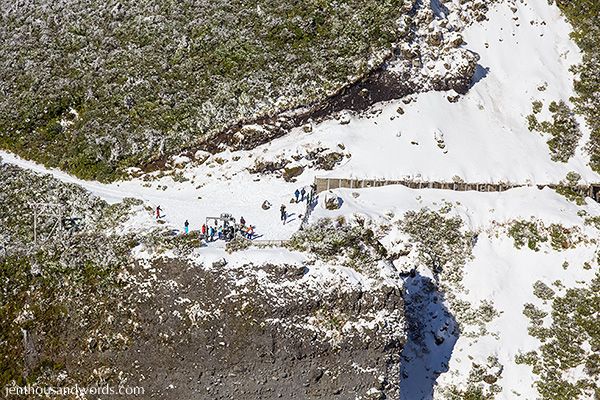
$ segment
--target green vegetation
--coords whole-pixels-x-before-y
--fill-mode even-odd
[[[119,240],[111,241],[95,236],[81,236],[78,241],[69,243],[71,247],[65,251],[62,244],[52,244],[29,257],[13,255],[0,258],[0,280],[3,286],[0,295],[0,385],[4,387],[14,380],[19,384],[33,383],[41,375],[54,379],[63,366],[64,359],[79,359],[81,351],[87,351],[90,342],[85,339],[92,338],[101,350],[114,349],[125,344],[109,337],[93,339],[98,329],[111,324],[108,314],[116,315],[127,310],[119,310],[117,305],[121,297],[119,291],[121,287],[117,277],[119,270],[126,262],[124,255],[129,249],[129,242]],[[33,339],[43,340],[43,347],[40,342],[35,345],[40,353],[35,357],[26,357],[23,331]],[[32,263],[41,266],[41,274],[31,272]],[[117,332],[126,333],[128,327],[116,324]],[[74,375],[85,373],[81,370],[71,370]]]
[[[600,45],[600,3],[596,0],[557,0],[557,4],[573,27],[572,37],[583,52],[583,59],[581,64],[572,69],[577,75],[574,85],[578,96],[574,100],[577,112],[584,115],[591,132],[586,148],[590,155],[590,165],[595,171],[600,173]]]
[[[252,245],[251,241],[244,238],[240,235],[236,235],[233,239],[226,243],[226,244],[225,248],[228,253],[232,253],[238,251],[242,251],[247,249]]]
[[[416,244],[420,261],[430,268],[436,278],[441,274],[453,281],[458,282],[462,281],[462,267],[471,256],[471,233],[461,233],[463,224],[460,217],[452,217],[446,216],[441,213],[424,208],[418,211],[410,211],[406,213],[402,222],[402,228]]]
[[[597,322],[600,311],[600,272],[598,272],[588,287],[568,289],[563,296],[554,296],[551,305],[551,313],[552,321],[550,326],[542,326],[542,311],[531,312],[532,305],[526,305],[525,314],[531,318],[530,333],[543,343],[538,350],[516,356],[516,362],[533,366],[533,372],[541,377],[535,384],[542,400],[563,400],[581,398],[598,398],[600,391],[597,383],[600,376],[600,357],[598,356],[600,348],[600,327]],[[583,375],[578,378],[570,378],[566,372],[577,368],[583,368]]]
[[[528,128],[530,131],[535,130],[552,136],[547,142],[550,152],[552,161],[567,162],[574,154],[582,134],[573,112],[562,100],[559,103],[551,102],[548,108],[552,115],[552,122],[546,121],[539,122],[535,115],[541,111],[542,102],[533,102],[532,107],[534,113],[527,116]]]
[[[530,249],[538,252],[540,248],[539,246],[541,242],[547,241],[547,237],[541,234],[537,223],[528,221],[514,221],[510,226],[508,232],[508,236],[513,238],[515,247],[519,249],[526,245]]]
[[[575,203],[578,205],[585,205],[585,197],[576,190],[577,187],[581,178],[579,174],[575,172],[569,172],[566,177],[566,179],[560,182],[556,189],[556,193],[563,195],[566,199]]]
[[[525,246],[534,251],[539,251],[541,244],[548,242],[554,250],[559,251],[574,247],[581,242],[588,240],[580,231],[578,227],[567,228],[559,224],[552,224],[545,226],[543,222],[539,220],[533,220],[529,221],[521,220],[515,220],[508,226],[508,236],[512,238],[516,248],[520,249]]]
[[[360,271],[372,266],[379,260],[386,256],[385,248],[378,242],[372,230],[358,224],[353,225],[346,223],[342,218],[335,221],[324,218],[293,235],[287,245],[291,249],[310,252],[325,260],[341,259],[346,264]]]
[[[468,378],[466,387],[462,389],[452,385],[445,389],[443,394],[445,399],[450,400],[493,400],[496,394],[501,392],[501,387],[496,382],[501,377],[502,371],[502,365],[498,362],[497,357],[489,356],[485,365],[480,365],[473,362]]]
[[[112,180],[118,178],[126,167],[146,164],[194,145],[236,123],[315,101],[334,93],[380,63],[399,39],[396,22],[402,13],[402,0],[351,0],[342,2],[319,0],[299,2],[199,0],[144,2],[126,0],[118,3],[46,1],[16,4],[7,8],[0,18],[0,80],[3,84],[3,94],[0,99],[0,146],[49,166],[55,166],[87,179]]]

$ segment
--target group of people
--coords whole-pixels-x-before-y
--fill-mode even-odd
[[[295,190],[294,195],[295,203],[299,203],[306,200],[307,205],[311,205],[315,199],[316,193],[316,185],[310,185],[310,190],[308,193],[305,187],[300,188]],[[286,207],[283,203],[280,208],[280,213],[281,219],[284,225],[287,221],[288,215]]]
[[[313,202],[315,194],[316,194],[316,184],[315,186],[314,184],[310,186],[310,190],[308,193],[305,187],[299,188],[301,189],[296,189],[294,193],[295,202],[298,203],[304,201],[305,199],[307,203],[310,204]]]
[[[242,236],[248,239],[254,239],[254,226],[251,225],[247,226],[244,217],[240,217],[240,223],[236,225],[230,225],[226,224],[220,225],[216,219],[213,227],[207,224],[203,224],[200,231],[202,237],[206,239],[207,241],[224,240],[228,241],[233,239],[237,230]]]
[[[232,240],[236,233],[236,230],[246,238],[251,239],[255,238],[254,226],[250,225],[247,226],[243,215],[237,225],[234,219],[230,219],[234,222],[229,224],[226,222],[219,224],[219,219],[215,219],[214,226],[207,223],[202,225],[200,231],[201,237],[208,241],[222,240]],[[316,185],[311,185],[308,193],[305,187],[295,190],[294,197],[296,204],[306,200],[307,205],[313,204],[316,194]],[[281,221],[286,224],[288,216],[286,206],[282,203],[280,210]],[[184,223],[184,231],[185,235],[189,235],[189,228],[190,224],[187,218]],[[156,207],[156,218],[157,220],[163,217],[160,205]]]
[[[215,218],[214,225],[210,225],[208,222],[201,226],[200,231],[201,238],[211,242],[217,240],[229,240],[233,239],[237,231],[244,237],[248,239],[252,239],[255,237],[254,226],[250,225],[246,226],[246,221],[242,215],[238,225],[233,218],[228,224],[225,220],[222,224],[219,224],[219,219]],[[184,223],[184,234],[188,235],[190,231],[190,225],[189,220],[186,219]],[[160,205],[155,208],[155,214],[157,220],[163,217]]]

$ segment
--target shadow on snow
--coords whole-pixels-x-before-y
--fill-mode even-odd
[[[431,279],[417,273],[405,278],[404,309],[408,327],[407,342],[401,354],[400,385],[400,400],[432,400],[437,377],[448,370],[448,364],[460,332],[456,321],[444,305],[443,296],[439,291],[436,283]]]

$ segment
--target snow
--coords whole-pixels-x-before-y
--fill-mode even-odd
[[[401,185],[392,185],[383,187],[359,189],[340,189],[332,191],[344,201],[338,210],[327,210],[322,198],[311,216],[311,220],[344,216],[350,218],[355,214],[363,214],[383,220],[389,219],[389,212],[398,217],[407,211],[426,207],[437,209],[449,202],[453,207],[452,213],[461,217],[469,229],[479,231],[491,226],[492,222],[504,223],[514,219],[529,219],[532,215],[549,223],[559,223],[566,226],[581,225],[582,219],[576,214],[580,210],[585,210],[591,215],[600,215],[600,205],[589,198],[586,206],[577,206],[549,188],[539,189],[535,187],[521,187],[502,192],[478,192],[472,191],[464,192],[436,189],[411,189]],[[353,193],[358,193],[358,197],[354,197]]]
[[[476,359],[485,360],[488,355],[495,355],[504,367],[500,384],[504,390],[496,399],[514,399],[513,391],[528,399],[537,397],[532,385],[536,377],[531,372],[530,367],[515,364],[515,355],[539,348],[540,342],[528,334],[529,321],[522,313],[525,303],[532,303],[540,308],[543,302],[532,294],[532,285],[539,279],[550,286],[552,282],[559,280],[567,287],[576,287],[581,286],[577,281],[588,281],[593,278],[595,271],[582,269],[583,262],[593,259],[594,249],[589,247],[580,247],[561,252],[547,251],[534,252],[528,249],[517,250],[509,238],[496,239],[485,236],[479,239],[474,251],[475,259],[465,267],[464,285],[470,289],[467,299],[476,304],[483,299],[493,300],[494,306],[503,313],[488,325],[488,331],[500,333],[497,339],[491,336],[486,336],[476,341],[460,336],[454,349],[456,356],[450,360],[450,371],[460,371],[463,376],[467,374],[470,363],[465,359],[467,354]],[[567,271],[563,270],[562,263],[566,260],[570,265]],[[440,384],[447,380],[443,375]]]
[[[306,203],[289,203],[295,189],[307,185],[288,183],[273,177],[266,177],[256,182],[254,177],[245,171],[247,165],[241,163],[231,174],[228,163],[215,169],[204,166],[189,169],[184,172],[193,179],[186,182],[176,182],[170,177],[159,178],[147,188],[145,181],[138,179],[107,184],[90,181],[84,181],[56,169],[48,169],[36,163],[22,159],[8,152],[0,151],[3,162],[13,164],[40,173],[49,173],[61,181],[79,185],[110,203],[116,203],[127,197],[140,199],[153,208],[160,205],[163,212],[165,224],[160,226],[182,231],[185,220],[189,220],[191,231],[199,229],[207,217],[217,217],[224,213],[230,213],[238,219],[243,216],[248,223],[256,227],[255,232],[259,240],[286,239],[299,229],[301,221],[300,215],[305,214]],[[279,206],[285,204],[289,217],[285,225],[281,223]],[[269,210],[264,210],[260,207],[265,199],[273,205]],[[207,170],[214,175],[208,177]]]
[[[516,219],[541,219],[545,224],[558,223],[568,227],[576,226],[593,239],[599,239],[598,230],[585,224],[577,211],[584,211],[590,216],[600,216],[600,205],[589,198],[585,206],[578,206],[547,188],[540,190],[534,187],[515,188],[505,192],[460,192],[431,189],[410,189],[400,185],[362,189],[338,189],[331,192],[344,200],[339,210],[326,210],[322,199],[310,219],[344,217],[349,221],[356,215],[382,223],[393,223],[401,219],[405,212],[426,207],[438,210],[451,204],[450,215],[459,215],[465,223],[465,229],[481,232],[474,248],[474,259],[465,266],[462,284],[469,292],[459,294],[459,299],[468,301],[475,308],[484,300],[491,302],[500,315],[486,326],[490,334],[481,337],[459,336],[453,349],[447,372],[440,375],[436,385],[441,386],[465,381],[473,363],[486,364],[488,356],[495,356],[504,367],[499,384],[503,389],[496,399],[513,399],[516,392],[528,399],[537,397],[532,385],[536,378],[529,367],[515,364],[515,355],[539,348],[540,342],[528,334],[529,321],[522,313],[525,303],[532,303],[540,308],[544,302],[533,295],[533,285],[538,279],[550,286],[559,279],[565,287],[577,287],[593,278],[599,266],[594,262],[597,245],[582,245],[558,252],[545,243],[538,253],[527,248],[516,249],[512,239],[502,233],[500,225]],[[422,374],[443,364],[448,348],[422,358],[410,359],[409,375]],[[410,397],[422,393],[417,385],[402,391]],[[581,267],[586,260],[594,265],[589,271]],[[563,267],[565,260],[570,265],[566,271]],[[383,243],[394,242],[385,237]],[[387,236],[396,235],[393,229]],[[360,193],[356,199],[352,193]],[[425,328],[426,333],[434,329]],[[423,380],[430,379],[423,375]]]
[[[600,177],[587,166],[588,158],[581,150],[566,164],[551,161],[545,137],[527,129],[526,116],[531,113],[531,102],[542,99],[546,107],[552,100],[563,100],[569,103],[569,98],[574,94],[570,66],[579,62],[581,56],[577,47],[569,38],[570,26],[561,18],[557,6],[549,6],[545,0],[537,0],[517,4],[517,11],[514,15],[506,2],[493,6],[488,21],[468,27],[464,33],[467,48],[476,52],[481,56],[476,82],[470,91],[456,103],[451,103],[445,98],[456,93],[430,92],[416,95],[411,103],[405,104],[400,100],[374,106],[375,115],[354,116],[348,125],[332,119],[315,125],[309,134],[295,128],[292,134],[277,140],[269,146],[271,152],[287,151],[291,153],[309,143],[320,143],[333,148],[342,142],[352,157],[341,167],[320,175],[341,178],[414,178],[449,181],[456,175],[467,182],[557,183],[571,170],[581,174],[583,181],[600,182]],[[437,146],[436,135],[444,136],[446,147],[441,149]],[[586,142],[587,131],[582,123],[584,134],[580,145]],[[543,92],[536,89],[546,83],[548,87]],[[404,115],[397,114],[398,106],[403,108]]]
[[[472,89],[453,104],[446,99],[455,93],[432,92],[415,95],[408,105],[400,100],[374,106],[371,113],[360,115],[343,114],[342,118],[313,123],[310,133],[298,128],[287,135],[250,151],[225,152],[215,155],[197,154],[195,158],[208,158],[200,165],[186,157],[174,157],[172,163],[183,167],[179,171],[186,181],[157,176],[151,183],[140,179],[110,184],[83,181],[58,170],[49,169],[0,150],[3,161],[42,173],[50,173],[62,181],[82,186],[110,203],[118,202],[127,197],[139,198],[153,208],[159,205],[164,211],[163,226],[138,214],[128,222],[125,230],[152,229],[158,226],[179,230],[187,219],[196,231],[207,217],[228,213],[245,218],[261,239],[277,240],[288,239],[299,227],[305,204],[290,203],[294,190],[312,183],[315,176],[400,179],[411,178],[426,181],[452,181],[456,176],[469,183],[506,182],[525,184],[558,183],[570,171],[579,172],[583,182],[600,182],[600,176],[587,167],[588,157],[581,148],[589,133],[582,122],[583,137],[576,155],[566,164],[551,161],[545,138],[528,130],[525,118],[531,111],[531,101],[568,100],[573,94],[571,66],[581,59],[580,51],[569,38],[570,28],[553,5],[544,0],[514,3],[517,11],[513,14],[507,1],[492,6],[487,21],[470,26],[463,33],[467,48],[480,55],[480,67]],[[499,383],[503,389],[496,399],[537,398],[532,384],[535,379],[530,367],[514,364],[515,354],[538,348],[539,342],[527,334],[528,320],[522,313],[524,303],[541,304],[532,293],[532,284],[539,279],[549,285],[558,279],[568,288],[590,280],[598,266],[586,271],[580,266],[593,258],[595,248],[583,245],[557,253],[546,245],[540,252],[515,248],[512,240],[498,233],[498,225],[517,219],[539,218],[546,224],[559,223],[567,227],[577,226],[591,238],[598,238],[598,231],[584,224],[578,212],[585,211],[591,216],[600,216],[600,205],[587,198],[587,205],[578,206],[548,188],[522,187],[499,193],[461,192],[433,189],[411,189],[401,186],[362,189],[339,189],[332,192],[344,200],[339,210],[325,210],[323,194],[310,219],[363,216],[380,223],[396,222],[405,212],[426,207],[439,209],[448,203],[452,205],[450,213],[462,217],[466,228],[480,233],[474,252],[474,259],[465,266],[463,284],[469,291],[459,296],[475,305],[484,300],[491,301],[501,314],[486,326],[489,332],[498,333],[477,338],[460,336],[454,345],[448,367],[436,382],[440,386],[466,381],[472,361],[484,363],[488,356],[495,355],[504,367]],[[340,152],[339,143],[350,156],[330,172],[307,168],[295,183],[270,175],[258,175],[247,172],[257,159],[287,158],[319,145]],[[229,266],[276,264],[305,265],[307,258],[304,254],[280,248],[252,248],[230,254],[225,252],[222,241],[200,248],[189,259],[207,268],[224,259]],[[368,289],[375,283],[353,269],[316,262],[300,280],[326,288],[328,282],[343,282]],[[279,219],[279,206],[285,203],[291,218],[284,226]],[[146,248],[136,248],[136,256],[141,259],[151,257]],[[392,244],[398,232],[393,230],[382,242]],[[272,205],[270,210],[262,210],[261,205],[267,199]],[[564,260],[571,264],[566,272],[562,267]],[[400,106],[405,112],[401,115],[396,111]],[[430,366],[416,365],[415,370]]]

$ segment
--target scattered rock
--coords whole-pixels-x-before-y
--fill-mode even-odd
[[[295,178],[303,173],[304,169],[304,167],[300,166],[295,166],[293,167],[285,168],[282,176],[283,176],[284,180],[288,182],[295,182],[296,180]]]
[[[325,208],[328,210],[335,210],[340,208],[341,206],[342,200],[336,195],[332,192],[329,192],[325,197]]]

